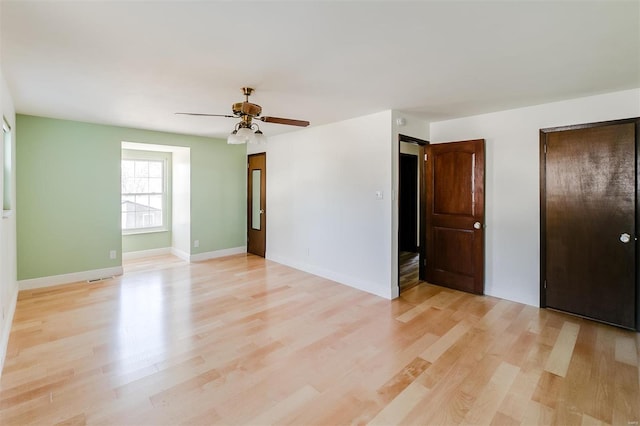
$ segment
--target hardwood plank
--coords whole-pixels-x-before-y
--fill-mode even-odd
[[[388,404],[385,407],[377,416],[368,423],[370,425],[378,425],[382,426],[397,423],[401,423],[405,416],[425,398],[429,394],[429,390],[417,382],[413,382]]]
[[[617,336],[615,346],[615,360],[632,366],[638,366],[638,350],[636,347],[635,339],[632,337],[622,335],[624,336]]]
[[[259,416],[252,419],[249,423],[259,425],[269,425],[278,424],[286,415],[309,402],[320,393],[311,386],[306,385],[273,406],[266,411],[262,412]]]
[[[545,370],[561,377],[565,377],[569,366],[573,351],[580,327],[577,324],[566,322],[563,325],[546,365]]]
[[[639,334],[562,314],[485,296],[470,295],[420,282],[392,302],[252,255],[238,255],[191,264],[169,256],[127,265],[125,275],[95,284],[77,283],[20,293],[0,387],[0,425],[47,424],[151,424],[158,425],[189,424],[463,424],[632,424],[637,421],[640,399]]]
[[[554,410],[547,406],[538,403],[534,401],[530,401],[526,409],[524,414],[524,418],[521,424],[524,425],[547,425],[556,424],[554,421]]]
[[[470,327],[467,323],[461,322],[454,327],[420,355],[424,359],[432,363],[434,362],[445,352],[460,339],[466,334]]]
[[[465,417],[463,424],[488,424],[494,416],[507,393],[514,381],[519,371],[518,367],[506,363],[502,363],[497,370],[485,388],[481,390],[480,395],[471,408]]]
[[[583,414],[582,417],[581,426],[604,426],[609,424],[605,423],[586,414]]]

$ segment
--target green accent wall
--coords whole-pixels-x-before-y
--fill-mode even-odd
[[[132,234],[122,236],[122,252],[126,253],[142,251],[154,249],[171,247],[172,244],[170,231],[160,231],[156,232]]]
[[[191,255],[246,245],[246,147],[242,145],[227,145],[224,140],[22,115],[17,115],[16,130],[16,202],[18,279],[22,280],[113,267],[121,265],[122,237],[120,226],[120,166],[122,141],[187,147],[191,149]],[[114,260],[109,259],[109,250],[117,250],[118,257]],[[200,248],[193,248],[193,240],[200,240]]]

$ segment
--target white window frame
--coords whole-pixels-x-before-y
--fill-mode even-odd
[[[166,153],[146,151],[135,151],[135,153],[128,150],[124,150],[120,161],[133,161],[162,162],[162,176],[163,180],[161,193],[123,193],[121,188],[121,205],[122,207],[122,200],[125,196],[146,195],[162,195],[162,225],[154,227],[146,227],[123,229],[123,223],[121,223],[121,229],[122,235],[126,235],[141,234],[159,232],[165,232],[169,231],[169,197],[168,190],[169,174],[168,162],[164,155]],[[122,221],[123,212],[121,207],[120,216]],[[123,178],[121,169],[120,177]]]
[[[2,157],[2,181],[2,201],[3,205],[2,214],[3,219],[11,216],[13,209],[12,193],[13,191],[13,158],[12,133],[11,128],[6,119],[2,116]]]

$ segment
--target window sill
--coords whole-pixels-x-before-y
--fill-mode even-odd
[[[159,233],[168,232],[170,231],[166,228],[149,228],[147,229],[123,230],[122,233],[123,236],[134,235],[142,234]]]

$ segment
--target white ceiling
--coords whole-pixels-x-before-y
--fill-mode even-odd
[[[176,116],[177,111],[230,114],[231,104],[243,100],[240,88],[249,85],[257,90],[250,100],[263,106],[263,115],[309,120],[314,126],[389,109],[401,110],[429,120],[439,120],[636,87],[640,87],[640,1],[558,1],[554,2],[532,1],[425,1],[421,2],[373,1],[238,1],[38,2],[1,0],[1,65],[19,113],[191,134],[226,137],[235,122],[225,118]],[[262,127],[267,135],[298,128],[265,123]]]

